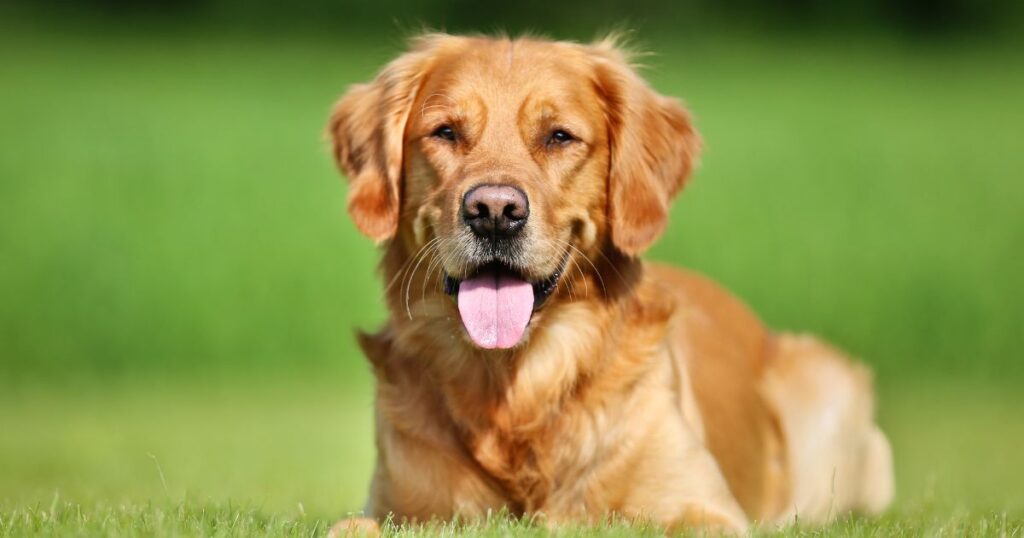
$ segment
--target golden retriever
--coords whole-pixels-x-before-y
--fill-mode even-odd
[[[341,521],[331,532],[374,528],[374,522],[391,515],[399,521],[476,517],[503,508],[516,515],[540,516],[552,526],[562,522],[597,523],[612,515],[652,521],[668,529],[697,527],[741,532],[749,526],[826,521],[848,511],[879,513],[892,500],[893,484],[890,445],[873,420],[873,391],[868,370],[816,338],[771,332],[741,302],[709,280],[694,273],[648,263],[639,258],[665,228],[671,201],[692,173],[702,143],[686,110],[678,101],[657,94],[641,79],[613,38],[588,45],[528,38],[463,37],[436,34],[421,36],[370,83],[353,86],[334,107],[328,127],[337,163],[349,180],[348,209],[359,230],[380,245],[389,321],[378,333],[358,335],[377,380],[375,410],[377,460],[364,518]]]

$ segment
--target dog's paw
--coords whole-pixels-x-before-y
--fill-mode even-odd
[[[376,520],[363,517],[353,517],[338,521],[328,530],[327,538],[367,537],[374,538],[380,536],[380,527]]]
[[[739,513],[732,513],[728,510],[717,510],[704,506],[693,505],[685,508],[681,517],[668,527],[673,531],[683,530],[691,532],[697,530],[703,535],[709,532],[716,536],[727,535],[735,536],[745,534],[749,527],[747,521]]]

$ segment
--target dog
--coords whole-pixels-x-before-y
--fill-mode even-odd
[[[692,175],[702,143],[690,115],[679,101],[657,94],[639,75],[614,37],[586,45],[540,39],[429,34],[417,38],[370,83],[352,86],[333,107],[328,130],[336,162],[349,181],[348,210],[358,230],[379,244],[389,321],[379,332],[357,336],[376,378],[375,415],[377,458],[364,517],[340,521],[331,533],[374,530],[384,517],[406,522],[479,517],[501,509],[554,524],[597,524],[612,516],[650,521],[668,530],[694,528],[740,533],[751,527],[824,522],[851,511],[877,515],[893,496],[891,449],[875,421],[872,381],[868,369],[815,337],[772,332],[740,301],[704,276],[643,261],[640,256],[665,229],[671,201]]]

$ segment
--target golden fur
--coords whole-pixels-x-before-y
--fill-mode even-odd
[[[822,522],[851,509],[874,513],[886,508],[893,492],[888,442],[873,422],[873,395],[868,371],[814,338],[771,333],[743,304],[709,280],[692,273],[646,263],[637,258],[665,228],[670,202],[692,171],[701,143],[682,104],[654,92],[636,73],[611,39],[590,45],[540,40],[426,35],[385,68],[373,82],[352,87],[334,108],[329,129],[338,163],[350,180],[349,211],[360,231],[380,243],[390,320],[377,334],[360,334],[360,343],[377,377],[376,412],[377,460],[365,516],[413,521],[476,516],[504,507],[516,514],[542,515],[550,522],[598,522],[612,513],[656,521],[668,528],[702,526],[741,531],[753,523]],[[534,315],[523,342],[510,350],[481,350],[466,337],[453,301],[441,289],[442,276],[467,270],[467,233],[457,214],[467,188],[488,181],[516,184],[529,196],[531,214],[524,241],[527,278],[550,276],[565,255],[570,260],[556,292]],[[544,144],[544,137],[555,127],[569,129],[579,140],[562,148]],[[462,138],[454,144],[430,136],[440,123],[456,126]],[[339,524],[335,533],[367,522],[350,520]]]

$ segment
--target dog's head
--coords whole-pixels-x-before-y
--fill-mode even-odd
[[[611,39],[590,45],[526,39],[517,40],[429,35],[416,40],[410,51],[390,63],[373,82],[352,87],[334,107],[329,129],[337,162],[350,180],[348,208],[359,230],[398,254],[403,266],[391,269],[407,288],[418,278],[417,298],[452,296],[466,335],[479,348],[511,348],[520,344],[540,309],[555,302],[589,299],[571,281],[591,279],[598,270],[595,259],[630,259],[645,250],[665,228],[670,202],[690,174],[700,143],[685,109],[678,102],[656,94],[636,73]],[[587,296],[600,294],[596,285]]]

